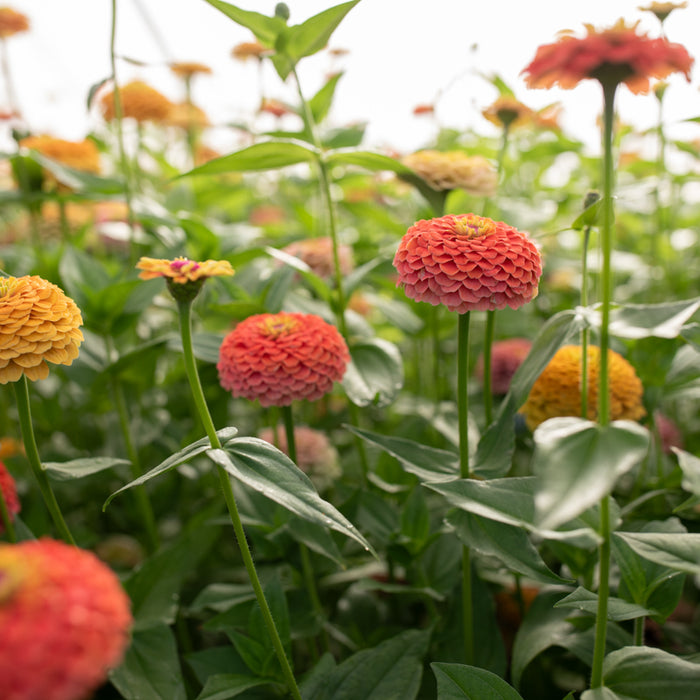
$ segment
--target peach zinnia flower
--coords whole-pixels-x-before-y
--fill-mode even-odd
[[[682,45],[668,42],[665,38],[651,38],[636,31],[637,25],[628,26],[620,19],[613,27],[601,30],[586,24],[587,35],[581,39],[566,32],[556,43],[540,46],[533,60],[523,71],[527,85],[532,88],[548,88],[558,85],[566,90],[572,88],[585,79],[595,79],[604,84],[625,83],[633,93],[648,92],[651,78],[661,79],[675,72],[682,72],[689,81],[693,60]]]
[[[224,339],[220,349],[220,358],[217,366],[222,387],[232,392],[233,396],[259,400],[262,406],[286,406],[298,399],[316,400],[330,391],[334,382],[342,379],[350,356],[344,340],[336,328],[316,315],[280,312],[276,314],[261,314],[250,317],[240,323]]]
[[[13,521],[15,516],[20,512],[21,506],[17,494],[16,485],[14,479],[7,469],[4,463],[0,460],[0,487],[10,521]],[[0,516],[0,535],[4,532],[5,528],[2,518]]]
[[[4,39],[8,37],[28,30],[30,26],[28,18],[23,14],[8,7],[0,7],[0,39]]]
[[[533,385],[525,404],[520,409],[531,431],[550,417],[581,416],[581,368],[582,346],[567,345],[559,349]],[[608,357],[610,388],[610,420],[639,420],[646,412],[642,405],[643,387],[632,366],[619,353],[609,350]],[[598,381],[601,349],[596,346],[587,346],[588,368],[588,388],[587,417],[591,420],[596,420],[598,408]]]
[[[393,263],[399,274],[398,284],[403,285],[407,296],[418,301],[424,301],[433,305],[444,304],[451,311],[462,313],[472,310],[493,310],[508,307],[516,309],[536,297],[541,273],[541,259],[538,250],[525,234],[506,224],[469,213],[419,221],[410,228],[401,240]]]
[[[453,151],[443,152],[432,150],[422,150],[404,157],[402,161],[405,165],[413,170],[435,190],[448,190],[459,188],[478,196],[490,196],[494,194],[497,184],[497,174],[495,168],[487,159],[480,156],[470,156],[461,151]]]
[[[176,103],[172,105],[167,118],[165,121],[168,125],[187,130],[193,128],[202,129],[210,125],[209,119],[205,112],[200,107],[188,102]]]
[[[18,381],[23,374],[32,381],[48,377],[48,362],[70,366],[79,353],[78,349],[83,337],[80,327],[82,323],[81,313],[74,301],[65,295],[59,287],[37,276],[0,278],[0,384]]]
[[[3,700],[74,700],[88,697],[107,680],[107,673],[120,663],[128,643],[132,619],[129,599],[115,574],[92,553],[58,541],[43,538],[11,545],[0,545],[0,682]]]
[[[100,156],[99,151],[94,141],[87,139],[78,142],[59,139],[46,135],[22,138],[19,142],[20,147],[35,150],[47,157],[74,169],[92,173],[100,173]]]
[[[166,122],[172,107],[171,101],[155,89],[141,81],[133,81],[119,88],[122,118],[131,118],[139,122],[153,121],[158,122]],[[116,117],[114,90],[103,96],[100,101],[103,116],[106,121],[113,121]]]
[[[175,62],[170,64],[170,68],[173,73],[178,76],[187,79],[197,74],[211,74],[212,72],[211,68],[201,63],[195,62]]]
[[[482,115],[490,122],[498,126],[506,127],[526,125],[534,121],[534,111],[513,97],[506,96],[502,96],[482,111]]]
[[[510,338],[493,343],[491,358],[491,384],[492,392],[497,395],[504,395],[509,391],[511,379],[530,351],[532,343],[528,338]],[[479,380],[483,380],[484,365],[483,356],[479,356],[475,368],[475,374]]]
[[[242,42],[233,47],[231,54],[233,58],[244,62],[251,58],[263,59],[261,58],[268,53],[272,53],[272,51],[256,41],[252,42]]]
[[[315,274],[321,278],[328,279],[332,277],[334,273],[333,248],[331,237],[320,237],[299,241],[295,241],[283,248],[283,251],[298,258],[308,265]],[[354,265],[353,261],[352,248],[347,245],[339,245],[338,252],[340,271],[343,276],[347,276],[353,269]]]

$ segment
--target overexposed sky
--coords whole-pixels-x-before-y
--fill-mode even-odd
[[[497,97],[496,90],[478,74],[500,74],[524,103],[537,108],[559,100],[563,105],[565,130],[595,145],[599,134],[595,122],[601,103],[598,85],[590,81],[572,90],[527,90],[518,73],[531,61],[539,44],[552,42],[561,29],[583,30],[583,22],[605,27],[623,16],[655,36],[660,26],[653,14],[637,10],[649,0],[480,0],[360,0],[331,38],[330,47],[350,50],[347,55],[333,60],[327,51],[301,61],[300,74],[307,97],[320,88],[329,71],[344,70],[330,120],[337,126],[356,121],[368,122],[365,147],[409,152],[425,145],[437,131],[434,121],[412,115],[415,105],[437,101],[436,119],[443,126],[494,133],[479,112]],[[233,45],[253,39],[249,31],[237,25],[203,0],[117,0],[117,54],[144,64],[139,66],[122,60],[118,63],[119,82],[140,78],[176,101],[182,99],[182,86],[167,67],[167,61],[197,61],[208,65],[215,73],[196,78],[193,97],[215,124],[252,121],[261,97],[261,79],[255,62],[239,63],[229,56]],[[112,3],[108,0],[7,0],[3,3],[29,16],[33,29],[8,40],[10,67],[20,108],[32,132],[79,140],[95,125],[96,116],[85,111],[89,87],[110,75],[109,50]],[[673,76],[666,98],[667,121],[683,136],[700,138],[700,124],[672,125],[700,113],[700,66],[696,66],[690,86],[681,76]],[[673,12],[665,24],[668,38],[682,44],[700,60],[700,0],[688,0],[688,8]],[[653,127],[657,113],[654,96],[632,96],[623,88],[617,107],[622,119],[643,128]],[[337,3],[332,0],[288,0],[293,25]],[[261,78],[265,96],[294,102],[292,85],[283,85],[269,65]],[[272,15],[276,0],[238,0],[237,7]],[[237,149],[236,134],[224,129],[215,129],[211,136],[219,147]],[[254,123],[261,128],[273,128],[273,118],[266,114]],[[0,84],[0,109],[5,106],[5,87]]]

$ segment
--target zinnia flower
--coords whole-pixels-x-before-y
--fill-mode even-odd
[[[515,309],[535,298],[541,273],[541,259],[538,250],[525,234],[506,224],[469,213],[419,221],[409,228],[399,244],[393,263],[399,274],[398,284],[403,285],[407,296],[418,301],[424,301],[433,305],[444,304],[451,311],[462,313],[472,310],[493,310],[508,307]]]
[[[88,697],[106,681],[108,672],[120,663],[128,643],[132,619],[129,600],[115,574],[92,553],[61,542],[44,538],[11,545],[0,545],[0,685],[2,700],[75,700]]]
[[[489,121],[497,126],[506,127],[525,125],[534,121],[534,111],[513,97],[506,96],[502,96],[482,111],[482,115]]]
[[[10,521],[14,520],[14,517],[20,512],[21,506],[18,498],[15,481],[7,469],[4,463],[0,460],[0,487]],[[2,518],[0,516],[0,535],[4,532],[5,528]],[[2,583],[0,579],[0,591],[2,587]]]
[[[271,98],[263,98],[258,111],[271,114],[276,117],[279,118],[287,114],[293,114],[292,110],[278,100]]]
[[[8,7],[0,7],[0,39],[4,39],[8,37],[28,30],[30,26],[28,18],[23,14]]]
[[[648,11],[652,13],[657,17],[659,21],[663,23],[673,10],[678,9],[682,9],[687,7],[687,2],[652,2],[648,7],[637,7],[641,11]]]
[[[331,237],[320,237],[294,242],[286,246],[283,251],[300,259],[309,266],[314,273],[322,278],[328,279],[332,277],[334,273],[333,248]],[[338,251],[340,271],[343,276],[350,274],[354,266],[351,246],[339,244]]]
[[[582,346],[567,345],[559,349],[533,385],[525,404],[520,409],[530,430],[534,429],[548,418],[581,415],[581,368]],[[610,391],[610,420],[639,420],[646,412],[642,405],[642,385],[632,366],[619,354],[609,349],[608,360]],[[600,349],[596,346],[587,346],[588,370],[588,385],[587,418],[594,421],[597,417],[598,405],[598,382],[600,359]]]
[[[491,388],[493,393],[497,395],[505,395],[510,387],[511,379],[529,352],[532,344],[530,340],[525,338],[510,338],[493,343],[491,350]],[[483,356],[479,356],[475,368],[475,374],[479,380],[483,380],[484,365]]]
[[[336,328],[316,315],[280,312],[276,314],[263,314],[252,316],[241,322],[223,340],[217,366],[222,387],[232,392],[233,396],[259,400],[262,406],[286,406],[298,399],[316,400],[330,391],[334,382],[342,379],[350,356],[344,340]]]
[[[187,130],[192,128],[203,129],[211,124],[205,112],[197,106],[188,102],[172,104],[169,114],[165,122],[169,125]]]
[[[324,433],[306,426],[295,426],[294,434],[297,462],[297,466],[307,474],[319,492],[327,490],[343,474],[340,467],[338,453]],[[277,446],[285,454],[289,455],[286,433],[279,425],[275,432],[270,428],[266,428],[259,432],[259,438]]]
[[[655,429],[658,433],[663,453],[670,453],[672,447],[683,448],[683,436],[679,428],[674,421],[661,412],[655,411],[654,416]]]
[[[233,58],[244,62],[251,58],[257,58],[259,61],[267,53],[271,53],[271,50],[267,48],[257,41],[252,42],[242,42],[233,47],[231,54]]]
[[[682,72],[690,81],[690,71],[693,61],[684,47],[678,44],[668,42],[665,38],[651,38],[636,31],[636,25],[628,26],[620,19],[613,27],[601,30],[586,24],[587,35],[581,39],[566,32],[556,43],[539,46],[533,61],[523,71],[527,85],[532,88],[548,88],[558,85],[566,90],[572,88],[585,79],[595,79],[604,84],[625,83],[633,93],[648,92],[651,78],[661,79],[675,72]]]
[[[211,68],[201,63],[193,62],[175,62],[170,64],[170,68],[173,73],[178,76],[187,79],[197,74],[211,74],[212,72]]]
[[[480,156],[470,156],[461,151],[453,151],[443,152],[432,150],[422,150],[404,157],[402,163],[413,170],[435,190],[448,190],[459,188],[478,196],[491,196],[495,191],[497,184],[497,174],[495,168],[487,159]]]
[[[0,384],[18,381],[23,374],[31,381],[48,377],[48,363],[70,365],[79,353],[78,349],[83,337],[80,327],[82,323],[81,313],[74,301],[65,295],[59,287],[37,276],[0,278]]]
[[[125,118],[132,118],[139,122],[153,121],[158,122],[165,122],[169,116],[172,105],[170,100],[153,88],[141,81],[133,81],[124,86],[119,88],[119,95],[121,106],[121,115]],[[114,95],[113,91],[106,94],[101,98],[100,103],[103,116],[106,121],[113,121],[116,117]]]

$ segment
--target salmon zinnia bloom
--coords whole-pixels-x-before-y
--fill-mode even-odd
[[[513,97],[506,96],[502,96],[482,111],[482,115],[489,121],[498,126],[508,127],[525,125],[529,123],[533,123],[535,119],[533,110]]]
[[[493,393],[497,395],[504,395],[508,393],[512,377],[529,353],[532,343],[528,338],[510,338],[493,343],[491,351],[491,388]],[[475,367],[475,374],[479,380],[483,380],[484,366],[484,358],[480,355]]]
[[[398,284],[403,285],[407,297],[434,305],[443,304],[451,311],[462,313],[472,310],[493,310],[508,307],[515,309],[535,298],[542,270],[540,253],[530,239],[512,226],[470,213],[419,221],[410,228],[401,240],[393,263],[399,274]]]
[[[573,88],[583,79],[595,79],[605,85],[625,84],[634,93],[643,93],[649,90],[651,78],[662,79],[674,72],[682,72],[689,81],[693,60],[682,45],[668,42],[665,38],[651,38],[636,31],[637,25],[628,26],[620,19],[613,27],[600,30],[586,24],[587,35],[581,39],[566,32],[556,43],[540,46],[533,60],[523,71],[527,85],[532,88],[549,88],[556,85],[565,89]]]
[[[0,39],[4,39],[8,37],[28,30],[30,26],[28,18],[23,14],[8,7],[0,7]]]
[[[129,599],[115,574],[92,553],[58,541],[43,538],[39,540],[0,546],[0,682],[3,700],[74,700],[88,697],[107,680],[107,673],[120,663],[128,643],[132,619]]]
[[[48,377],[47,361],[56,364],[70,365],[79,353],[78,349],[83,337],[80,327],[82,323],[81,312],[73,300],[65,295],[60,288],[38,276],[0,278],[0,384],[17,381],[24,375],[32,381]]]
[[[121,115],[125,118],[131,118],[139,122],[153,121],[158,122],[166,122],[173,104],[169,99],[153,88],[141,81],[133,81],[118,89],[121,106]],[[116,117],[116,110],[113,90],[101,97],[100,104],[103,116],[106,121],[113,121]]]
[[[581,368],[582,346],[567,345],[559,349],[533,385],[526,402],[520,410],[529,428],[533,430],[544,421],[553,417],[581,416]],[[610,349],[608,355],[610,390],[610,420],[638,420],[647,413],[642,405],[643,387],[633,368],[625,358]],[[587,418],[594,421],[597,417],[598,405],[598,382],[600,359],[600,349],[596,346],[587,346],[588,367]]]
[[[217,366],[222,387],[232,392],[233,396],[259,400],[262,406],[286,406],[299,399],[317,400],[330,391],[334,382],[342,379],[350,356],[344,340],[336,328],[316,315],[280,312],[276,314],[261,314],[250,317],[240,323],[224,339],[220,349],[220,358]]]
[[[13,521],[15,516],[19,513],[21,508],[17,493],[16,485],[14,479],[7,469],[4,463],[0,460],[0,487],[10,521]],[[0,516],[0,535],[4,532],[5,528],[2,518]]]
[[[487,159],[480,156],[470,156],[461,151],[451,151],[443,152],[432,150],[422,150],[404,157],[402,163],[413,170],[434,189],[439,191],[460,188],[471,194],[479,196],[490,196],[494,194],[497,184],[497,174],[495,168]]]
[[[308,265],[317,276],[326,279],[331,278],[334,272],[333,248],[331,237],[320,237],[299,241],[295,241],[283,248],[283,252],[298,258]],[[339,245],[338,250],[339,264],[341,275],[346,276],[352,272],[354,265],[353,261],[352,248],[347,245]]]

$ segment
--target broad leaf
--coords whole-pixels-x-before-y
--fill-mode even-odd
[[[697,496],[700,496],[700,458],[676,447],[671,448],[678,459],[678,463],[683,473],[683,478],[681,484],[685,490]]]
[[[403,386],[404,377],[403,362],[398,348],[391,342],[378,338],[374,338],[354,343],[350,348],[351,359],[341,383],[350,399],[356,406],[365,407],[371,405],[381,407],[392,403]]]
[[[271,47],[273,46],[279,34],[286,30],[286,23],[279,17],[270,17],[256,12],[244,10],[221,0],[205,0],[211,5],[222,12],[238,24],[249,29],[262,44]]]
[[[620,539],[641,556],[656,563],[674,570],[700,576],[700,533],[644,533],[620,532],[614,533],[614,537]]]
[[[93,458],[83,458],[72,460],[68,462],[49,462],[43,463],[43,467],[52,478],[62,481],[82,478],[118,466],[124,466],[130,464],[128,460],[106,457],[95,457]]]
[[[522,700],[520,694],[503,679],[487,670],[470,666],[452,663],[441,663],[433,662],[431,666],[437,681],[437,700]]]
[[[268,684],[272,681],[262,678],[253,676],[238,674],[217,674],[209,677],[196,700],[227,700],[230,698],[239,697],[246,691],[252,688]]]
[[[596,616],[598,603],[598,595],[582,587],[579,587],[570,594],[556,603],[554,607],[569,608],[577,609]],[[639,605],[633,604],[619,598],[611,597],[608,600],[608,620],[623,621],[653,615],[654,611],[649,610]]]
[[[73,168],[55,160],[49,158],[37,152],[32,152],[32,157],[47,170],[62,184],[74,190],[92,195],[106,195],[123,194],[125,185],[120,181],[113,178],[105,178],[86,171]]]

